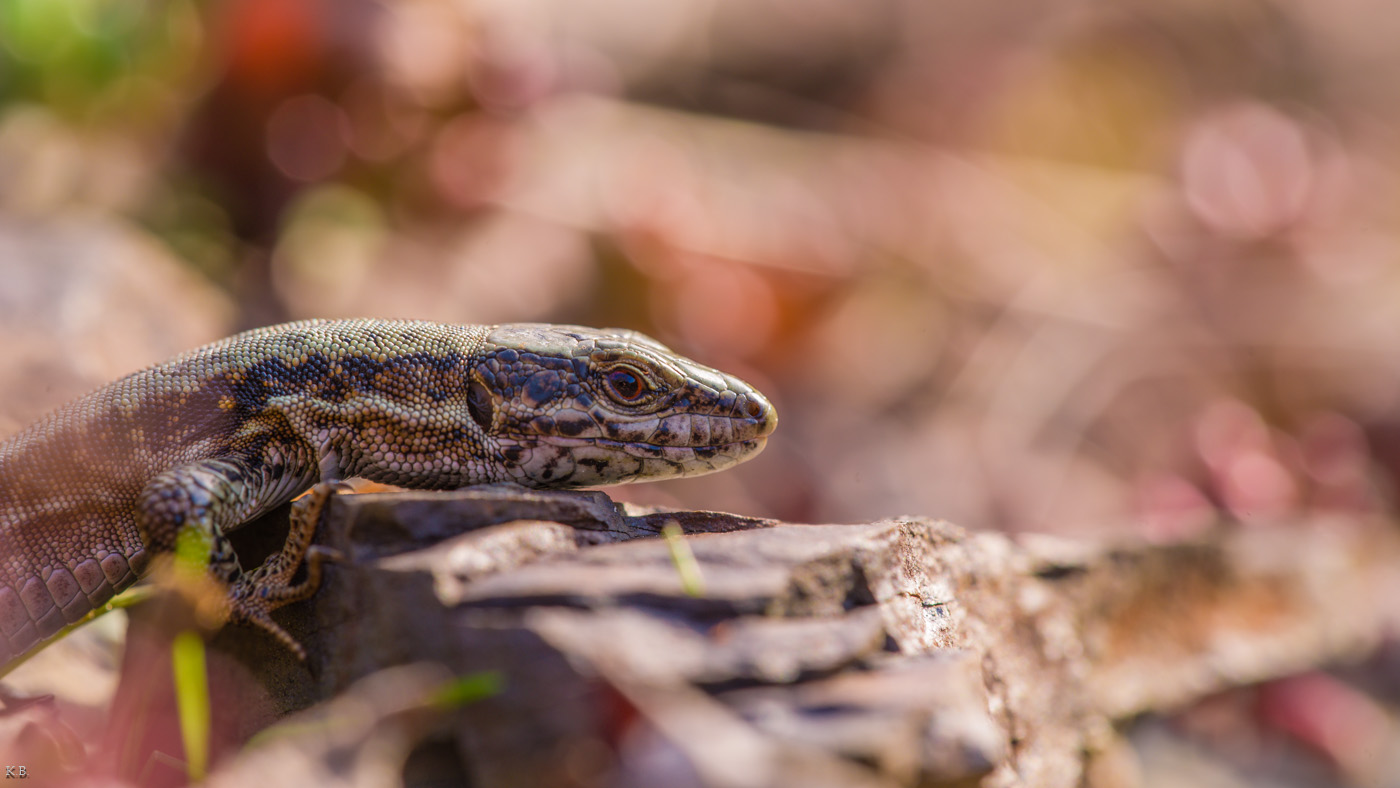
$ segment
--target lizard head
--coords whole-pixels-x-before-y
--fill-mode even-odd
[[[758,454],[778,421],[773,407],[757,390],[735,377],[680,357],[656,341],[634,331],[517,323],[492,328],[469,373],[466,409],[511,481],[531,487],[578,487],[698,475],[721,470]]]

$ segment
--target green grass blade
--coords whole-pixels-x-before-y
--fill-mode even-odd
[[[693,597],[700,597],[704,595],[704,582],[700,567],[689,545],[684,539],[683,528],[673,520],[666,523],[662,529],[661,533],[666,542],[672,561],[676,568],[684,594]]]
[[[211,716],[204,643],[197,631],[185,630],[177,635],[172,644],[172,662],[181,735],[183,740],[188,777],[191,782],[200,782],[207,772],[210,740]]]
[[[503,691],[506,683],[504,674],[498,671],[483,671],[455,678],[445,683],[433,693],[430,703],[438,708],[446,710],[458,708],[496,695]]]

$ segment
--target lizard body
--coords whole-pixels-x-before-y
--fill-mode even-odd
[[[135,582],[158,556],[190,537],[208,554],[210,572],[228,588],[229,619],[262,626],[300,654],[300,647],[270,619],[269,610],[314,592],[323,555],[308,552],[315,515],[295,515],[287,545],[255,571],[243,572],[224,533],[317,485],[355,476],[406,487],[438,490],[499,481],[543,488],[577,487],[708,473],[742,461],[759,451],[777,422],[773,408],[758,392],[738,379],[687,360],[636,332],[532,324],[474,326],[369,319],[299,322],[242,333],[125,377],[51,414],[0,444],[0,666],[11,662]],[[308,580],[293,587],[290,576],[306,557]]]

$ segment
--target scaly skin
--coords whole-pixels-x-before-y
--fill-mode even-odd
[[[324,554],[306,551],[331,482],[353,476],[423,490],[505,481],[536,488],[566,488],[704,474],[726,468],[758,453],[777,421],[773,408],[755,389],[731,376],[689,361],[636,332],[543,325],[463,326],[369,319],[301,322],[248,331],[123,378],[59,410],[0,444],[0,664],[7,664],[139,579],[155,555],[173,550],[178,539],[194,538],[209,555],[210,572],[227,587],[230,619],[263,626],[300,654],[300,647],[269,618],[268,611],[314,592]],[[253,572],[243,572],[224,534],[315,485],[318,492],[296,511],[287,547]],[[294,587],[288,581],[306,555],[309,580]]]

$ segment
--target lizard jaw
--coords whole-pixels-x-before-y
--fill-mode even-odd
[[[536,439],[533,444],[523,447],[518,469],[518,482],[531,487],[570,488],[699,476],[723,470],[751,458],[765,448],[767,437],[762,436],[751,439],[700,447],[668,446],[593,438],[564,438]]]

